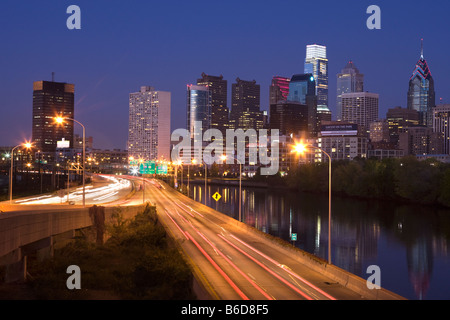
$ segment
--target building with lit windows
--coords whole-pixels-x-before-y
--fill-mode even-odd
[[[263,114],[260,109],[260,86],[255,80],[251,81],[242,80],[238,77],[235,83],[232,84],[232,95],[231,100],[232,104],[232,108],[230,116],[230,129],[241,129],[245,130],[252,129],[258,130],[263,128],[264,124]]]
[[[419,123],[419,114],[417,110],[408,109],[398,106],[393,108],[389,108],[386,114],[386,120],[388,123],[389,128],[390,142],[398,146],[399,134],[404,128],[412,126],[417,126]]]
[[[427,126],[431,128],[433,127],[433,109],[435,106],[435,101],[434,80],[432,76],[426,60],[424,59],[423,50],[423,42],[422,40],[421,54],[409,81],[409,88],[407,98],[407,108],[411,110],[415,110],[419,112],[419,124]]]
[[[49,81],[37,81],[33,83],[32,141],[36,149],[42,152],[55,152],[58,141],[64,140],[69,142],[70,146],[73,146],[74,134],[74,125],[73,121],[66,121],[62,124],[55,124],[54,117],[58,116],[72,119],[74,116],[74,85],[72,84]]]
[[[365,92],[356,92],[352,93],[342,93],[342,121],[357,124],[360,126],[361,131],[368,133],[370,128],[369,125],[372,122],[378,120],[379,104],[379,95],[375,93]]]
[[[338,122],[331,122],[321,126],[321,130],[317,141],[318,147],[322,149],[329,154],[332,160],[352,160],[357,157],[366,158],[368,153],[368,139],[364,133],[362,133],[358,124]],[[319,150],[316,150],[316,155],[315,159],[324,162],[328,161],[328,157],[324,156]]]
[[[352,61],[349,61],[345,67],[341,71],[337,76],[337,108],[336,117],[338,121],[342,120],[342,93],[360,92],[364,92],[364,74],[361,74]]]
[[[171,92],[159,91],[150,86],[142,86],[139,92],[129,94],[129,115],[128,138],[128,155],[135,159],[156,160],[170,160],[170,139],[171,133],[170,129],[171,105]]]
[[[441,135],[443,140],[443,150],[442,150],[444,154],[450,154],[450,104],[437,105],[433,110],[433,131]]]
[[[304,66],[304,73],[311,73],[314,77],[316,85],[315,91],[317,98],[317,113],[319,114],[319,118],[326,120],[331,120],[331,112],[329,108],[328,101],[328,65],[327,50],[326,46],[315,44],[311,45],[307,45],[306,50],[306,56]]]
[[[202,77],[197,80],[197,85],[202,86],[208,87],[211,95],[211,114],[210,127],[215,129],[219,129],[224,136],[226,131],[229,127],[229,110],[227,104],[227,80],[224,80],[222,75],[216,76],[209,75],[202,73]]]

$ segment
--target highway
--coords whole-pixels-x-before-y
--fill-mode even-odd
[[[298,263],[292,256],[292,251],[283,249],[270,240],[238,226],[239,223],[233,224],[227,223],[224,215],[183,195],[157,180],[147,179],[146,187],[148,200],[156,206],[160,217],[168,228],[170,233],[178,242],[198,278],[213,299],[230,300],[336,300],[340,299],[353,300],[363,299],[361,296],[327,278],[315,271]]]

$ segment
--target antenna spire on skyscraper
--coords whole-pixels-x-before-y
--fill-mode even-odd
[[[421,40],[421,59],[424,59],[423,50],[423,37]]]

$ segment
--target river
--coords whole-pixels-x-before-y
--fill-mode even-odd
[[[446,209],[407,204],[400,204],[387,201],[362,200],[332,196],[331,240],[331,258],[334,265],[366,279],[372,274],[367,272],[368,266],[375,265],[379,266],[381,271],[381,286],[411,300],[450,300],[450,209]],[[262,231],[290,242],[297,247],[326,260],[328,259],[328,196],[290,192],[285,190],[242,187],[242,221]],[[236,219],[239,219],[239,187],[208,184],[207,205]],[[204,184],[195,184],[191,183],[190,197],[204,204]],[[211,197],[217,191],[222,197],[217,201]],[[290,241],[292,232],[297,234],[297,242]]]

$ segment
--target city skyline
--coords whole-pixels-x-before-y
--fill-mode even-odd
[[[365,85],[369,90],[380,94],[380,117],[384,117],[388,109],[397,106],[406,107],[409,78],[420,55],[420,39],[424,39],[425,56],[435,79],[436,105],[450,102],[450,93],[446,91],[450,78],[450,68],[446,63],[446,44],[442,44],[439,35],[446,28],[443,17],[449,4],[429,4],[418,13],[413,2],[407,6],[381,1],[377,3],[382,11],[382,30],[368,30],[365,25],[367,4],[338,5],[330,1],[324,9],[328,22],[315,29],[308,28],[314,17],[306,17],[303,21],[294,23],[294,14],[283,9],[293,6],[308,9],[311,4],[297,4],[291,1],[282,2],[274,9],[269,10],[263,6],[253,11],[251,3],[243,5],[243,12],[233,12],[232,2],[194,12],[186,4],[178,3],[180,10],[167,12],[168,4],[140,4],[142,8],[163,12],[150,23],[143,22],[137,23],[131,17],[139,6],[131,7],[124,4],[109,4],[105,10],[105,1],[94,4],[79,0],[83,19],[81,30],[70,31],[65,26],[67,4],[44,6],[30,3],[26,12],[12,3],[7,3],[4,12],[10,13],[2,19],[3,29],[14,30],[2,35],[5,45],[3,76],[0,103],[5,111],[0,124],[4,128],[0,145],[14,145],[31,136],[32,82],[51,79],[51,73],[55,71],[55,81],[76,84],[75,117],[86,125],[87,135],[93,136],[95,147],[125,149],[127,136],[128,96],[136,87],[153,86],[172,93],[172,130],[186,126],[185,113],[185,89],[187,84],[194,83],[202,74],[221,75],[228,81],[228,93],[235,78],[254,80],[261,86],[261,110],[269,110],[269,89],[272,78],[277,75],[288,77],[303,72],[306,45],[316,43],[326,45],[329,62],[329,105],[335,120],[336,116],[336,76],[347,62],[352,60],[365,75]],[[204,24],[182,16],[183,8],[197,17],[206,17],[211,26],[207,34],[217,32],[217,37],[201,37],[190,44],[188,39],[183,37],[182,27],[187,25],[189,30],[196,30]],[[149,38],[165,39],[157,50],[146,56],[140,52],[151,48],[139,42],[147,29],[156,27],[157,32],[147,34]],[[293,30],[283,35],[271,30],[275,24],[268,19],[273,15],[279,17],[278,21],[286,21]],[[416,26],[410,22],[425,12],[435,18],[432,23]],[[267,26],[243,32],[242,28],[261,20],[267,22]],[[266,46],[273,39],[289,40],[288,45]],[[62,37],[58,46],[47,41],[53,37]],[[303,27],[311,31],[303,36],[297,36]],[[13,21],[19,14],[26,23]],[[230,18],[236,18],[239,22],[235,27]],[[33,52],[32,47],[40,47],[39,51]],[[212,18],[214,12],[222,19]],[[232,98],[228,95],[228,106]],[[202,54],[201,48],[208,54]]]

